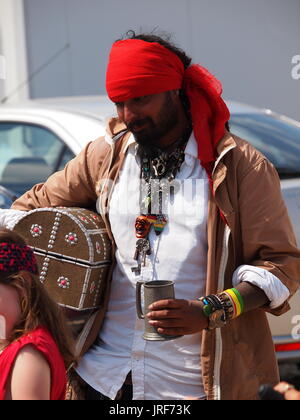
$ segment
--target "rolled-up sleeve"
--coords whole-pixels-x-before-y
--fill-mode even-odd
[[[290,297],[290,293],[288,288],[274,275],[270,272],[266,270],[261,268],[248,265],[242,265],[236,269],[233,275],[233,285],[236,286],[242,282],[246,282],[250,283],[263,290],[270,302],[270,308],[275,309],[279,307]]]
[[[1,210],[0,211],[0,229],[4,229],[13,230],[13,229],[16,224],[26,213],[26,211],[15,210],[9,209],[3,209]]]

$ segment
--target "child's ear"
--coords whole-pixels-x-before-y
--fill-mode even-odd
[[[6,338],[6,320],[4,316],[2,315],[0,315],[0,340],[6,340],[7,336]]]

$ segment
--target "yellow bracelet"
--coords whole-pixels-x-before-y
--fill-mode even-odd
[[[235,304],[236,314],[234,317],[235,318],[241,315],[242,311],[241,305],[236,295],[232,289],[228,289],[225,291],[228,295],[229,294],[232,299],[234,304]]]

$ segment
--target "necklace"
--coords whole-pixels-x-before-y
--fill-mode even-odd
[[[152,254],[149,237],[152,225],[157,236],[161,235],[165,227],[168,222],[168,218],[164,211],[167,207],[167,203],[172,191],[170,183],[174,180],[184,161],[185,155],[184,151],[192,130],[190,124],[185,131],[183,136],[177,142],[178,144],[176,149],[170,153],[163,150],[157,149],[156,156],[150,156],[143,152],[139,154],[141,158],[141,176],[140,199],[140,210],[141,214],[137,218],[135,224],[135,230],[137,239],[134,260],[137,261],[137,267],[132,267],[132,271],[137,275],[141,275],[141,267],[146,265],[146,256]]]

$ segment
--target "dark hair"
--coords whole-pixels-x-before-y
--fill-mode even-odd
[[[160,32],[159,34],[155,34],[156,28],[152,32],[148,33],[142,33],[136,34],[135,30],[130,30],[126,32],[124,36],[119,40],[132,39],[137,39],[142,40],[146,42],[155,42],[160,44],[171,51],[179,57],[183,64],[185,69],[191,65],[192,59],[180,48],[171,41],[172,35],[165,32]],[[189,113],[190,105],[187,96],[181,89],[180,94],[181,100],[188,115]],[[230,131],[229,123],[226,121],[225,126],[228,131]]]
[[[154,34],[155,30],[150,33],[144,33],[136,34],[134,30],[127,31],[122,40],[127,39],[137,39],[142,40],[146,42],[153,42],[158,43],[170,50],[179,57],[183,64],[185,68],[189,67],[192,61],[192,59],[180,48],[174,44],[171,40],[171,35],[164,32],[159,34]]]

